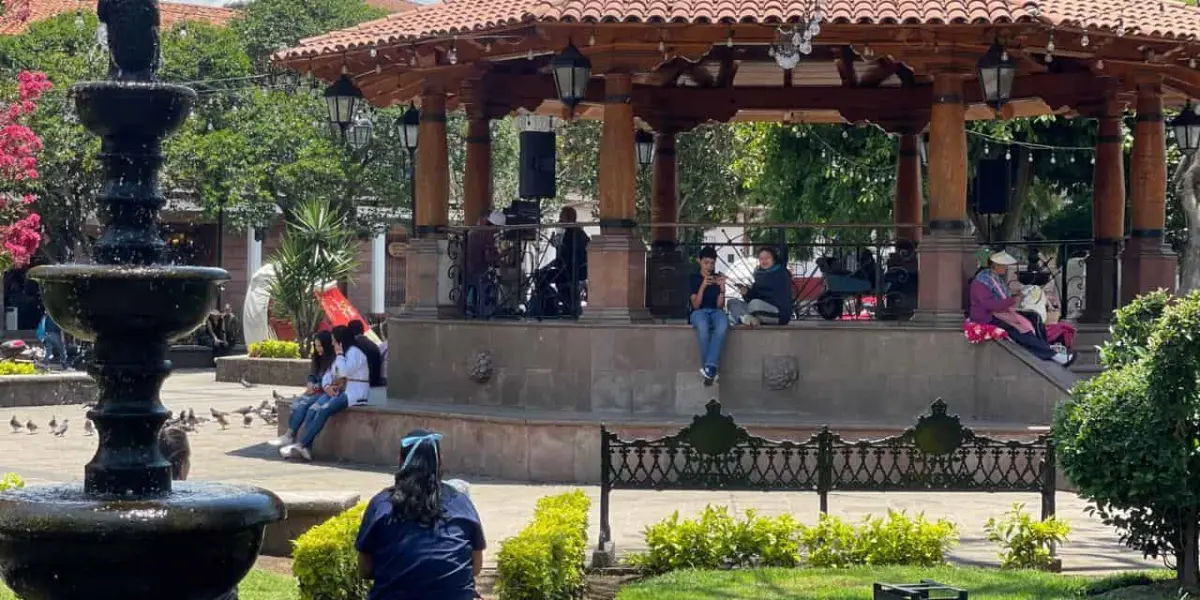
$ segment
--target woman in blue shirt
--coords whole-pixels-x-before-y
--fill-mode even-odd
[[[482,567],[482,554],[486,544],[479,516],[469,497],[441,481],[439,448],[442,435],[424,430],[414,430],[401,440],[400,468],[395,477],[395,485],[374,496],[365,510],[356,543],[359,554],[359,572],[365,578],[374,581],[368,600],[472,600],[475,596],[475,578]]]

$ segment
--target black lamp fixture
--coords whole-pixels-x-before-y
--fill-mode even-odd
[[[638,165],[642,167],[648,167],[653,161],[655,143],[653,134],[643,129],[638,129],[635,134],[634,141]]]
[[[398,134],[404,148],[411,151],[417,148],[419,136],[419,127],[420,119],[419,110],[411,104],[397,121],[396,125]]]
[[[559,100],[571,110],[585,99],[588,84],[591,74],[591,61],[576,48],[573,43],[569,43],[567,47],[562,52],[552,60],[550,65]]]
[[[1197,115],[1196,108],[1189,100],[1179,114],[1170,123],[1177,144],[1181,152],[1189,154],[1200,148],[1200,115]]]
[[[1010,100],[1016,72],[1016,63],[999,43],[995,42],[980,59],[977,65],[978,74],[985,102],[994,109],[998,109]]]
[[[373,130],[373,125],[370,119],[365,117],[359,117],[350,127],[346,128],[344,136],[348,145],[354,150],[361,150],[369,144]]]
[[[334,124],[343,132],[353,124],[355,115],[359,107],[363,102],[363,95],[361,91],[345,73],[339,79],[325,90],[324,95],[327,106],[330,123]]]

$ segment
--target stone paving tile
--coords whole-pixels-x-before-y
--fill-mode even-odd
[[[357,492],[366,498],[391,483],[391,472],[385,468],[348,464],[306,464],[282,461],[264,441],[274,435],[274,428],[259,421],[247,429],[237,422],[224,431],[211,422],[191,437],[193,456],[192,478],[257,485],[274,491],[347,490]],[[17,472],[33,483],[79,480],[83,467],[94,452],[96,440],[83,432],[84,411],[80,405],[8,409],[0,412],[0,472]],[[1040,504],[1039,496],[1028,494],[933,493],[835,493],[829,498],[832,513],[855,518],[868,514],[883,514],[888,508],[924,512],[930,517],[949,517],[960,525],[963,543],[953,551],[953,559],[966,563],[997,564],[994,551],[984,539],[982,525],[990,516],[998,516],[1019,500],[1036,512]],[[724,504],[739,512],[754,508],[764,514],[792,513],[801,521],[814,522],[818,514],[818,496],[810,493],[654,492],[618,491],[611,495],[613,537],[620,553],[641,549],[641,529],[678,511],[683,515],[695,514],[707,504]],[[1058,494],[1058,513],[1071,521],[1074,531],[1069,544],[1060,550],[1066,571],[1090,572],[1159,566],[1120,546],[1113,531],[1083,513],[1085,503],[1072,494]],[[537,498],[568,490],[576,486],[520,484],[465,476],[472,484],[472,493],[494,551],[500,541],[517,533],[528,522]],[[198,415],[207,414],[210,407],[226,411],[270,398],[271,387],[216,383],[211,371],[180,372],[169,378],[162,392],[163,403],[171,410],[194,409]],[[13,414],[21,420],[34,419],[43,428],[35,435],[8,433],[7,424]],[[46,424],[52,416],[71,419],[71,430],[61,439],[48,434]],[[598,536],[598,487],[584,486],[594,503],[589,537],[593,545]],[[300,388],[274,388],[287,395]]]

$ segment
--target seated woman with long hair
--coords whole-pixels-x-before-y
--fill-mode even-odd
[[[333,337],[329,331],[318,331],[315,337],[310,360],[310,371],[307,379],[305,392],[293,400],[289,415],[287,432],[281,437],[267,441],[269,445],[276,447],[288,447],[294,443],[303,425],[316,416],[316,409],[326,390],[333,382],[333,367],[336,355],[333,345]]]
[[[479,516],[469,497],[454,486],[441,481],[440,454],[441,434],[419,429],[411,432],[401,440],[400,467],[395,476],[395,484],[373,497],[364,512],[356,543],[359,554],[359,571],[363,578],[374,580],[369,600],[472,600],[475,596],[475,578],[480,571],[486,542]]]

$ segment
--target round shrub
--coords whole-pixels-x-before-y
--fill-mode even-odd
[[[296,359],[300,358],[300,348],[297,342],[289,341],[267,340],[262,342],[258,342],[250,344],[248,350],[249,356],[257,358]]]

